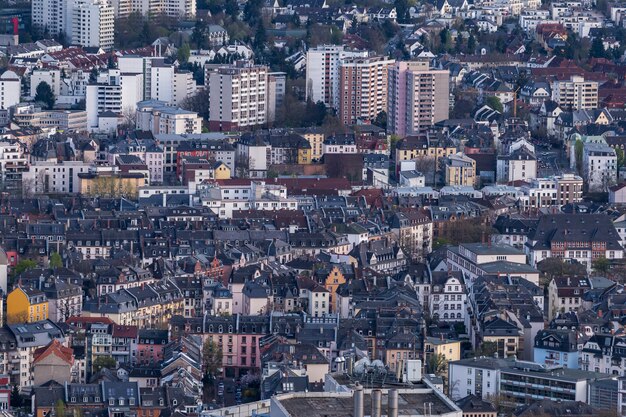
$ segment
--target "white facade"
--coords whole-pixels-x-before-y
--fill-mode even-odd
[[[85,173],[89,171],[90,164],[78,161],[65,161],[61,163],[44,161],[35,161],[30,165],[29,170],[23,173],[23,187],[25,193],[79,193],[80,184],[79,173]]]
[[[33,0],[31,3],[31,7],[32,25],[42,32],[46,27],[51,36],[56,37],[60,32],[66,33],[66,10],[67,5],[65,0]]]
[[[150,99],[162,101],[172,105],[180,105],[183,100],[191,95],[195,94],[196,86],[191,73],[187,71],[177,71],[174,65],[153,65],[150,69],[151,74],[150,79]]]
[[[435,321],[444,322],[464,322],[466,313],[466,294],[465,287],[459,278],[450,275],[443,283],[433,283],[431,292],[429,296],[430,317],[436,317]]]
[[[350,57],[367,57],[367,52],[357,51],[347,51],[343,46],[329,45],[308,49],[306,59],[306,98],[315,102],[322,101],[327,107],[339,108],[339,102],[340,98],[339,85],[340,66],[343,59]]]
[[[143,100],[143,75],[139,74],[124,74],[119,70],[111,69],[99,74],[96,84],[88,85],[86,91],[86,105],[88,129],[96,129],[98,126],[98,115],[103,112],[110,111],[119,115],[127,114],[131,114],[135,112],[137,103]]]
[[[61,83],[61,74],[60,70],[56,69],[42,69],[40,70],[33,70],[30,77],[30,97],[33,98],[36,96],[36,90],[41,82],[46,82],[50,86],[53,93],[55,97],[59,96],[61,91],[60,87]]]
[[[598,82],[594,81],[585,81],[584,77],[576,76],[572,76],[570,80],[559,81],[561,80],[553,81],[551,85],[552,93],[552,100],[556,102],[561,108],[566,109],[570,108],[574,110],[593,109],[598,108]]]
[[[308,314],[313,317],[322,317],[330,313],[330,305],[329,296],[330,294],[328,290],[321,286],[315,288],[308,292]]]
[[[482,398],[495,397],[499,389],[500,371],[491,367],[483,367],[478,364],[471,366],[455,362],[449,363],[448,378],[450,382],[449,397],[454,401],[461,399],[470,394],[477,395],[482,393]]]
[[[77,44],[86,47],[99,47],[106,50],[111,49],[114,43],[114,11],[112,6],[105,0],[68,0],[68,7],[71,12],[71,32],[67,33],[73,44]]]
[[[615,184],[617,180],[617,158],[615,150],[607,145],[599,143],[585,143],[583,150],[583,174],[589,189],[593,191],[607,191],[609,187]]]
[[[197,113],[166,105],[167,104],[156,100],[138,103],[138,109],[136,115],[136,126],[138,130],[150,131],[154,134],[175,134],[179,135],[186,134],[201,134],[202,120]]]
[[[19,76],[15,72],[6,70],[0,77],[0,109],[8,109],[13,106],[19,104],[20,100],[21,82]]]

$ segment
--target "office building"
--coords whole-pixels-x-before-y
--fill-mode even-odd
[[[379,113],[387,110],[387,103],[388,67],[393,64],[395,60],[379,57],[364,58],[360,57],[350,57],[343,60],[340,65],[339,98],[339,118],[345,124],[354,124],[359,120],[374,120]]]
[[[388,69],[388,132],[403,137],[422,132],[435,123],[448,118],[449,114],[449,70],[433,70],[429,68],[428,62],[412,61],[410,62],[397,62]]]

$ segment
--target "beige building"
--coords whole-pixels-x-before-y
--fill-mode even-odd
[[[449,117],[449,70],[431,70],[427,61],[413,61],[409,62],[397,62],[388,69],[388,132],[403,137],[423,132],[427,128],[433,124]]]
[[[381,111],[387,111],[388,68],[396,61],[382,57],[352,57],[343,60],[340,67],[339,90],[339,118],[345,124],[354,124],[359,120],[373,120]]]
[[[74,357],[72,349],[64,346],[56,339],[44,347],[34,350],[32,367],[33,379],[33,385],[38,386],[52,380],[60,384],[72,382],[71,370],[74,365]]]
[[[559,80],[553,81],[551,86],[552,92],[552,100],[556,102],[563,109],[581,110],[586,109],[594,109],[598,107],[598,82],[594,81],[586,81],[582,76],[573,76],[568,80]]]
[[[476,183],[476,161],[473,159],[468,157],[461,153],[457,153],[449,156],[445,159],[445,181],[446,185],[455,186],[474,186]]]
[[[296,132],[306,139],[309,143],[311,147],[311,160],[319,160],[323,155],[323,143],[325,139],[325,135],[320,129],[316,128],[308,128],[299,130]]]
[[[202,119],[197,113],[168,105],[164,101],[150,100],[137,103],[136,124],[137,129],[145,131],[150,131],[154,134],[173,134],[177,135],[186,134],[197,134],[201,133],[202,127]]]
[[[85,196],[116,197],[122,197],[137,198],[139,187],[148,185],[147,180],[142,173],[102,172],[103,173],[86,172],[78,174],[79,182],[79,192]]]

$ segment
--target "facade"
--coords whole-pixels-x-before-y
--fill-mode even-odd
[[[100,115],[106,112],[111,112],[120,117],[124,117],[124,114],[132,114],[136,109],[137,104],[143,100],[143,74],[124,73],[117,69],[110,69],[99,74],[96,83],[88,85],[86,89],[86,100],[87,124],[89,130],[98,130]]]
[[[449,70],[433,70],[429,68],[428,62],[410,61],[412,62],[397,62],[388,68],[388,131],[401,137],[417,134],[424,131],[430,126],[449,117]]]
[[[197,113],[168,105],[164,102],[155,100],[137,102],[136,125],[137,129],[144,131],[149,131],[155,134],[173,134],[177,135],[190,134],[197,134],[201,133],[202,125],[202,119]]]
[[[112,49],[114,42],[114,12],[113,8],[107,1],[101,0],[67,0],[68,11],[71,12],[71,33],[66,26],[66,32],[72,43],[80,45],[84,47],[97,47],[107,50]]]
[[[210,106],[209,128],[213,131],[227,131],[250,128],[265,124],[267,121],[268,67],[260,65],[252,65],[244,63],[239,63],[235,65],[220,67],[208,74],[208,82]]]
[[[22,184],[25,193],[78,193],[80,188],[79,174],[88,172],[91,165],[87,163],[76,161],[53,162],[41,161],[35,161],[29,166],[29,170],[22,173]]]
[[[164,14],[170,17],[188,19],[195,17],[197,8],[196,4],[196,0],[112,0],[111,3],[115,13],[115,18],[121,18],[126,17],[132,12],[138,12],[144,15],[155,15]]]
[[[180,71],[172,64],[166,64],[161,61],[153,63],[150,69],[151,73],[150,78],[150,87],[151,91],[150,96],[151,99],[161,101],[174,106],[180,105],[184,99],[195,94],[196,89],[196,85],[191,72],[187,71]]]
[[[573,174],[562,174],[562,175],[543,178],[536,178],[531,180],[529,185],[520,187],[525,196],[521,200],[526,210],[551,207],[552,206],[561,206],[567,204],[582,202],[583,184],[583,178]]]
[[[517,181],[527,181],[536,178],[537,174],[537,160],[533,152],[523,146],[507,155],[499,156],[497,162],[497,181],[502,182],[509,183]]]
[[[548,317],[551,319],[555,318],[559,313],[576,312],[581,308],[583,301],[583,296],[587,291],[591,289],[591,284],[587,278],[554,277],[548,287]]]
[[[375,119],[380,112],[387,111],[387,88],[388,84],[387,69],[396,61],[382,57],[356,58],[346,58],[341,62],[339,72],[339,119],[345,124],[354,124],[360,120],[370,121]]]
[[[21,82],[19,76],[15,72],[7,70],[0,76],[0,110],[7,110],[11,107],[18,104],[20,102]]]
[[[328,107],[339,108],[340,102],[340,70],[341,64],[344,58],[355,57],[366,57],[368,52],[347,51],[344,46],[338,45],[323,45],[315,48],[311,48],[307,51],[306,60],[306,98],[316,103],[321,101]]]
[[[45,295],[42,291],[26,287],[18,287],[7,295],[7,322],[11,324],[24,323],[31,323],[49,319],[48,318],[49,311],[48,306],[48,301]]]
[[[584,77],[577,76],[573,76],[568,80],[557,80],[551,83],[552,99],[563,109],[579,110],[590,109],[594,109],[598,107],[598,82],[594,81],[585,81]]]
[[[432,272],[432,289],[430,293],[428,305],[430,311],[430,315],[435,321],[442,322],[464,322],[466,314],[466,288],[464,284],[462,275],[458,273]]]
[[[476,161],[473,159],[466,156],[461,153],[456,153],[458,154],[448,156],[444,161],[445,171],[445,184],[449,186],[467,186],[474,187],[477,181],[476,170]]]
[[[535,337],[533,352],[533,361],[551,366],[559,366],[572,369],[579,369],[579,349],[576,331],[566,330],[557,330],[549,329],[547,330],[541,330]]]
[[[584,177],[586,180],[589,190],[605,192],[617,182],[617,158],[616,151],[608,145],[597,143],[588,142],[583,145],[582,169]]]

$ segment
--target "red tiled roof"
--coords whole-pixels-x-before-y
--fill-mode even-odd
[[[113,324],[112,337],[123,338],[136,338],[138,334],[138,327],[136,326],[121,325]]]
[[[55,355],[72,366],[74,360],[73,355],[73,349],[64,346],[57,340],[55,339],[51,342],[47,346],[36,349],[33,355],[33,365],[39,362],[45,358],[51,355]]]

